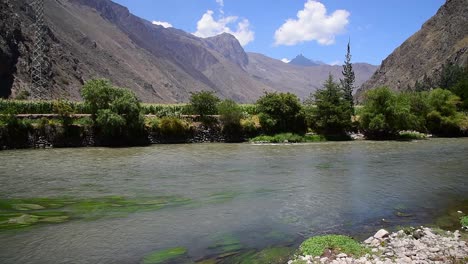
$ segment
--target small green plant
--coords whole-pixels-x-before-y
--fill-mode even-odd
[[[420,140],[427,139],[427,138],[426,134],[421,133],[416,131],[403,131],[399,133],[399,135],[398,139],[401,140],[408,140],[406,141],[415,140]]]
[[[151,131],[157,131],[159,130],[160,120],[159,118],[147,118],[145,121],[145,126]]]
[[[223,126],[222,131],[226,137],[228,141],[237,141],[242,137],[242,132],[241,119],[243,115],[242,111],[238,104],[231,100],[225,100],[218,104],[218,111],[220,115],[220,119]]]
[[[307,135],[303,136],[291,133],[280,133],[282,134],[278,134],[271,136],[267,135],[263,135],[255,137],[250,140],[252,142],[273,143],[295,143],[314,142],[325,141],[325,137],[318,135]]]
[[[159,126],[159,130],[161,134],[162,135],[169,138],[180,138],[180,139],[188,137],[191,131],[191,128],[189,124],[185,121],[178,118],[172,117],[165,117],[160,120]]]
[[[300,249],[301,253],[305,255],[320,256],[328,249],[335,253],[337,252],[344,253],[358,257],[362,256],[366,253],[366,249],[356,241],[348,236],[338,235],[325,235],[323,236],[316,236],[308,239],[301,244]]]
[[[462,218],[461,216],[460,222],[463,227],[468,227],[468,216],[463,216]]]
[[[53,105],[53,109],[54,113],[58,114],[60,117],[63,126],[66,127],[72,124],[73,122],[71,117],[74,112],[73,104],[67,101],[63,100],[59,99],[61,100],[54,101]]]

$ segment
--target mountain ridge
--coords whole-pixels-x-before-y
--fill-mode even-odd
[[[422,25],[421,29],[410,37],[398,47],[384,60],[379,68],[371,78],[361,86],[357,93],[357,99],[362,101],[365,91],[381,86],[387,86],[394,90],[403,90],[414,87],[416,81],[422,82],[425,76],[431,78],[434,82],[439,78],[443,64],[452,63],[468,67],[468,0],[446,0],[445,4],[441,6],[437,13]]]
[[[317,88],[328,74],[329,66],[320,66],[308,68],[285,64],[280,61],[271,59],[261,61],[280,65],[282,78],[273,78],[269,72],[264,72],[253,66],[250,54],[245,51],[234,36],[225,34],[203,39],[178,29],[162,27],[131,14],[127,8],[108,0],[63,0],[45,1],[46,43],[46,53],[47,67],[43,70],[47,77],[47,83],[44,88],[36,91],[31,88],[30,71],[31,53],[33,42],[31,25],[34,14],[26,0],[3,1],[4,7],[0,12],[0,21],[9,21],[0,26],[0,56],[8,62],[6,69],[0,68],[0,96],[5,97],[14,97],[23,91],[27,91],[32,99],[37,98],[47,99],[64,98],[80,100],[79,90],[84,82],[92,78],[107,78],[118,86],[131,88],[144,102],[174,103],[187,101],[191,92],[203,90],[214,91],[222,98],[229,98],[241,102],[253,102],[265,92],[282,91],[296,91],[300,97],[307,96]],[[361,82],[372,74],[366,69],[363,73],[356,72]],[[256,65],[274,71],[269,65],[262,65],[257,61]],[[336,78],[340,78],[340,71],[332,70]],[[310,79],[320,74],[325,77]],[[12,35],[16,36],[13,42],[9,40]]]

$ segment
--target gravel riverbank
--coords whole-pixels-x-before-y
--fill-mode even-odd
[[[348,264],[359,263],[368,264],[407,263],[421,264],[440,263],[468,263],[468,243],[461,239],[462,234],[458,230],[454,232],[440,230],[422,227],[418,229],[401,230],[394,233],[390,233],[385,230],[380,230],[373,236],[365,240],[362,244],[370,252],[359,258],[355,258],[339,252],[335,252],[327,257],[323,255],[319,257],[307,256],[300,256],[295,259],[288,262],[288,264],[310,264],[315,263]]]

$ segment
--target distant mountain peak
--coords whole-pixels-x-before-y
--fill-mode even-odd
[[[302,54],[302,53],[298,55],[288,63],[290,64],[300,66],[307,66],[305,67],[313,66],[326,65],[326,64],[320,61],[314,61],[306,57]]]

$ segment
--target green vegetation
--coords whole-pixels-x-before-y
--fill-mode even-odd
[[[243,116],[242,110],[239,105],[232,100],[227,99],[218,104],[218,112],[220,115],[220,120],[223,126],[222,131],[228,141],[240,141],[243,133],[241,124],[241,120]]]
[[[289,133],[281,133],[283,134],[278,134],[270,136],[266,135],[258,136],[251,139],[249,140],[252,142],[273,143],[295,143],[316,142],[324,141],[326,140],[323,136],[317,135],[309,135],[309,134],[302,136],[297,134]]]
[[[150,254],[144,257],[143,262],[145,264],[156,264],[163,263],[167,261],[176,259],[186,254],[187,252],[186,248],[180,247],[175,247],[177,248],[166,249],[168,250],[157,251]]]
[[[468,70],[455,65],[445,65],[438,82],[426,76],[418,89],[401,93],[382,87],[367,92],[362,106],[353,107],[353,101],[351,95],[355,78],[351,63],[350,44],[348,46],[341,84],[336,83],[331,76],[316,93],[302,103],[297,96],[290,93],[266,93],[255,104],[239,105],[231,100],[220,100],[213,92],[203,91],[193,93],[188,104],[169,105],[153,104],[142,104],[130,90],[114,87],[108,80],[91,80],[84,85],[82,91],[83,103],[62,100],[42,101],[0,100],[0,142],[2,146],[13,147],[26,147],[30,145],[29,139],[34,138],[38,129],[42,137],[52,131],[53,139],[60,138],[52,145],[65,146],[64,142],[75,141],[69,145],[79,145],[83,136],[94,135],[95,145],[142,145],[149,144],[149,138],[158,142],[185,142],[201,128],[222,133],[227,142],[238,142],[250,137],[255,142],[312,142],[326,140],[350,140],[350,132],[362,132],[367,139],[387,139],[406,140],[423,139],[427,133],[437,136],[468,136],[468,115],[467,111],[468,83]],[[37,120],[31,120],[17,115],[22,113],[31,114],[56,114]],[[316,133],[321,136],[303,136],[306,132]],[[84,117],[76,114],[88,113],[91,117]],[[434,84],[439,84],[441,88],[433,89]],[[142,114],[153,114],[145,118]],[[199,126],[200,120],[203,126]]]
[[[191,135],[193,131],[192,128],[189,123],[181,119],[174,117],[165,117],[159,120],[159,126],[158,128],[161,135],[167,139],[178,140],[185,140]]]
[[[229,258],[228,263],[251,264],[266,264],[264,263],[273,264],[280,264],[287,263],[293,252],[292,248],[282,247],[271,247],[262,250],[258,252],[254,250],[247,251]]]
[[[304,133],[306,129],[306,126],[304,114],[302,110],[302,106],[297,96],[290,93],[267,93],[256,102],[259,113],[259,118],[262,130],[265,134],[272,134],[286,132]]]
[[[355,257],[359,257],[367,253],[365,248],[356,241],[351,238],[347,236],[339,235],[325,235],[323,236],[317,236],[310,238],[303,242],[300,246],[300,250],[301,254],[305,255],[320,256],[328,249],[335,253],[345,253],[351,255]]]
[[[345,58],[345,62],[343,66],[343,70],[342,73],[344,78],[340,80],[341,87],[343,91],[344,95],[344,97],[343,95],[344,100],[348,102],[349,112],[354,115],[354,100],[353,95],[355,78],[355,74],[352,65],[351,61],[350,42],[348,42],[347,49],[347,53]]]
[[[313,121],[311,121],[313,129],[320,134],[330,136],[346,136],[347,132],[351,130],[352,123],[351,120],[352,112],[350,109],[350,103],[345,94],[340,88],[338,84],[333,81],[333,77],[330,74],[322,89],[317,90],[314,96],[314,101],[315,107],[311,108]]]
[[[90,111],[92,119],[105,145],[128,145],[141,144],[141,140],[144,139],[144,121],[140,103],[134,93],[129,90],[115,87],[111,85],[109,81],[101,79],[89,81],[84,85],[81,94],[84,100],[85,106]]]
[[[214,95],[214,92],[206,91],[199,91],[201,92],[192,93],[190,99],[190,103],[188,106],[191,111],[195,114],[200,115],[201,119],[202,118],[208,115],[215,115],[217,112],[217,104],[221,101],[218,97]]]
[[[366,96],[360,118],[360,128],[367,137],[373,139],[381,139],[396,138],[400,131],[410,129],[410,120],[413,116],[410,106],[409,101],[400,96],[386,87],[381,87],[374,90],[369,91]]]
[[[415,131],[401,131],[398,136],[398,140],[404,140],[402,141],[409,140],[407,141],[416,140],[420,140],[427,139],[427,138],[426,134]]]
[[[468,216],[463,216],[462,218],[461,216],[460,223],[462,226],[463,227],[468,227]]]
[[[214,240],[216,241],[214,245],[209,247],[211,249],[216,251],[220,253],[237,252],[243,248],[243,246],[239,240],[234,236],[230,234],[224,234],[226,235],[219,236]]]
[[[184,198],[172,196],[167,196],[140,198],[126,198],[125,197],[107,197],[84,199],[62,198],[36,198],[14,199],[0,199],[0,231],[7,230],[21,229],[41,224],[60,223],[76,219],[92,219],[115,216],[120,217],[139,211],[149,211],[158,210],[166,207],[186,204],[189,200]]]

